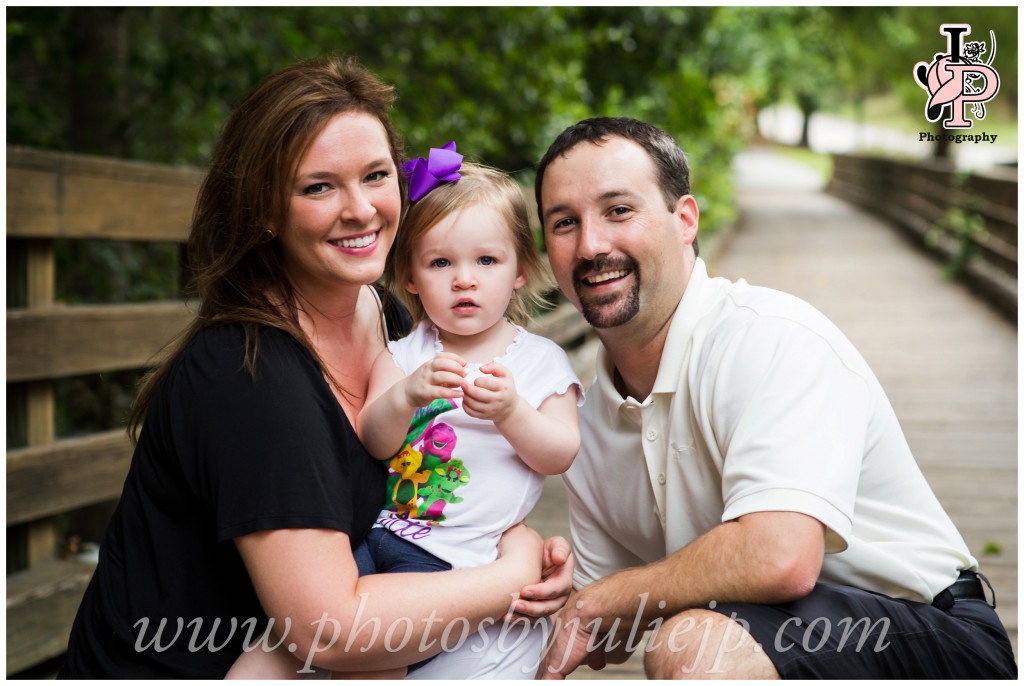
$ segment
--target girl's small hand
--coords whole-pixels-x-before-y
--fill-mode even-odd
[[[511,415],[520,399],[511,374],[508,369],[499,364],[492,362],[482,366],[480,370],[485,375],[475,380],[473,384],[465,383],[463,407],[468,415],[476,418],[490,420],[499,424]]]
[[[466,361],[452,353],[439,353],[437,356],[425,363],[404,379],[405,398],[411,407],[418,408],[428,405],[436,399],[459,397],[463,394]]]

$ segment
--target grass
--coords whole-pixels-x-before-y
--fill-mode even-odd
[[[794,146],[778,145],[774,145],[772,149],[787,158],[802,164],[811,168],[818,172],[825,179],[830,179],[832,172],[832,160],[831,156],[827,154],[817,153],[805,148]]]
[[[834,112],[839,116],[910,134],[934,127],[924,119],[924,100],[922,100],[920,112],[916,113],[908,110],[894,95],[870,97],[864,100],[859,111],[851,106],[841,107]],[[980,121],[973,120],[976,131],[999,135],[1009,145],[1015,145],[1018,134],[1018,123],[1016,109],[1010,101],[998,97],[986,105],[986,118]]]

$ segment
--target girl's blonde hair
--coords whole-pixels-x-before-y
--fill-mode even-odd
[[[428,318],[418,295],[408,292],[405,287],[411,279],[411,267],[419,239],[438,223],[454,212],[475,206],[485,206],[495,209],[506,222],[512,237],[519,270],[526,278],[526,284],[514,292],[504,315],[515,324],[527,326],[532,310],[549,305],[544,296],[554,285],[554,281],[544,261],[538,252],[530,222],[525,198],[519,185],[505,173],[486,166],[464,161],[459,171],[461,178],[457,182],[444,183],[410,206],[398,232],[395,243],[389,255],[385,275],[387,286],[405,303],[416,323]]]

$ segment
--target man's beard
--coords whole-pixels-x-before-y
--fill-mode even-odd
[[[595,261],[585,261],[576,265],[573,272],[573,286],[580,304],[581,312],[587,322],[595,328],[610,328],[623,325],[637,315],[640,306],[639,291],[640,283],[639,264],[629,256],[615,259],[599,259]],[[600,296],[587,296],[584,291],[588,288],[581,275],[625,269],[632,278],[632,287],[624,294],[617,293]]]

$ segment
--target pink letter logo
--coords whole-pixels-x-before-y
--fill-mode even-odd
[[[915,65],[914,76],[919,86],[926,90],[930,96],[925,108],[926,119],[937,122],[947,104],[950,109],[949,117],[942,123],[946,129],[971,128],[973,124],[965,118],[967,105],[971,104],[971,114],[980,121],[986,115],[984,103],[993,99],[999,91],[999,74],[990,66],[995,56],[995,34],[990,31],[992,52],[987,63],[982,63],[981,56],[987,51],[985,43],[980,41],[963,42],[963,36],[971,33],[971,26],[964,24],[942,24],[939,33],[947,36],[947,54],[936,54],[932,63],[919,62]],[[981,79],[985,84],[981,87],[975,83]]]

